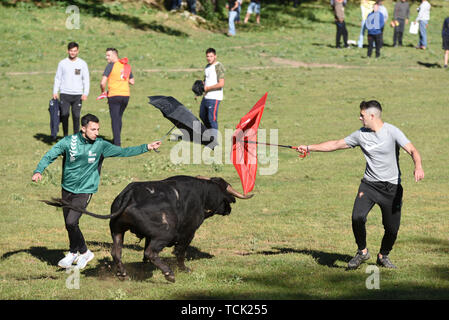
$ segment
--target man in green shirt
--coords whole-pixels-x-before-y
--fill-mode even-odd
[[[37,182],[42,179],[42,173],[45,169],[49,165],[61,155],[63,155],[62,194],[62,199],[70,201],[73,206],[85,209],[90,201],[92,194],[97,192],[100,179],[100,171],[103,160],[107,157],[133,157],[158,148],[162,142],[158,141],[133,147],[123,148],[114,145],[98,137],[100,127],[98,118],[90,113],[81,118],[81,131],[73,135],[64,137],[46,153],[40,161],[32,177],[32,181]],[[63,268],[69,268],[76,260],[78,269],[83,269],[94,256],[92,252],[88,250],[82,233],[79,227],[79,221],[81,213],[64,207],[63,212],[70,243],[70,252],[57,264]]]

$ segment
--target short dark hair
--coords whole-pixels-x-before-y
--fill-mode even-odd
[[[374,100],[369,100],[371,101],[362,101],[360,104],[360,110],[365,110],[370,108],[374,108],[382,112],[382,108],[380,103],[378,101]]]
[[[206,50],[206,54],[210,53],[214,53],[212,54],[216,55],[216,50],[213,48],[209,48]]]
[[[67,47],[68,49],[69,50],[76,47],[76,48],[80,48],[79,47],[78,43],[74,42],[70,42]]]
[[[99,118],[94,115],[89,113],[85,115],[81,118],[81,126],[85,127],[86,126],[87,126],[89,122],[92,122],[99,123]]]
[[[118,50],[115,48],[108,48],[107,47],[106,52],[108,51],[112,51],[116,53],[118,56]]]

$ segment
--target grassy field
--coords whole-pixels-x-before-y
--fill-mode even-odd
[[[434,1],[429,28],[429,50],[414,50],[418,37],[406,33],[403,48],[392,48],[392,29],[386,25],[381,59],[366,59],[366,49],[335,50],[335,27],[329,7],[319,2],[305,2],[299,9],[274,5],[264,6],[260,25],[238,26],[236,38],[225,37],[226,20],[210,31],[181,16],[114,2],[93,11],[82,7],[78,0],[81,10],[81,29],[65,29],[65,5],[43,8],[22,4],[16,6],[0,5],[1,32],[0,47],[0,127],[3,134],[0,147],[0,299],[449,299],[448,149],[448,70],[442,68],[441,25],[449,10],[449,1]],[[351,227],[351,209],[366,164],[360,149],[313,155],[301,161],[291,150],[260,150],[262,159],[278,159],[276,174],[258,175],[253,199],[236,203],[230,216],[209,218],[197,232],[188,254],[192,274],[176,273],[176,283],[168,284],[161,273],[150,264],[142,264],[143,244],[131,233],[126,233],[123,257],[130,279],[122,281],[114,276],[110,251],[112,242],[107,221],[84,216],[79,223],[95,258],[81,273],[79,291],[66,288],[67,275],[56,263],[68,250],[68,241],[61,212],[38,201],[60,195],[61,160],[56,160],[45,172],[43,181],[38,184],[31,183],[31,175],[41,157],[51,147],[48,108],[57,63],[66,56],[66,44],[73,39],[80,44],[80,56],[88,62],[91,73],[91,94],[81,110],[98,115],[102,123],[101,134],[107,139],[113,139],[106,101],[96,101],[101,73],[106,65],[104,49],[113,46],[130,59],[136,80],[125,116],[121,144],[128,146],[150,142],[162,136],[172,126],[158,111],[147,103],[149,95],[173,95],[198,115],[199,101],[195,101],[190,89],[193,81],[202,77],[206,48],[214,47],[226,69],[225,99],[219,107],[219,129],[233,129],[240,119],[266,91],[268,98],[260,129],[277,129],[279,143],[297,145],[344,137],[360,127],[358,106],[361,100],[376,99],[384,106],[384,120],[400,127],[421,153],[426,177],[422,182],[414,183],[412,159],[402,151],[400,159],[405,193],[400,233],[390,256],[398,270],[380,270],[380,290],[368,290],[366,267],[375,263],[374,258],[358,270],[349,272],[344,269],[356,250]],[[106,215],[115,196],[131,181],[161,179],[177,174],[221,176],[241,191],[241,185],[234,167],[226,162],[214,164],[172,164],[169,151],[176,143],[166,141],[159,154],[149,153],[135,158],[107,159],[103,166],[100,188],[89,205],[90,211]],[[367,218],[368,247],[374,255],[379,248],[383,230],[379,208],[375,207]],[[357,40],[359,31],[359,7],[350,4],[346,10],[349,38]],[[170,247],[161,254],[169,263],[174,263]],[[416,18],[416,4],[412,4],[411,19]],[[386,5],[392,15],[393,3],[387,0]]]

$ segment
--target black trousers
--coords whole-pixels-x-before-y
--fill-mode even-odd
[[[367,52],[368,57],[371,57],[373,49],[373,44],[375,43],[376,54],[376,58],[380,57],[380,50],[382,46],[382,32],[381,34],[373,35],[368,35],[368,54]]]
[[[82,214],[82,213],[76,211],[68,208],[63,208],[63,213],[65,222],[65,226],[68,233],[70,248],[70,253],[76,253],[78,252],[82,254],[86,252],[87,248],[84,237],[79,227],[79,220]],[[92,194],[75,194],[62,189],[62,199],[70,201],[72,205],[81,208],[85,209],[90,201]]]
[[[405,24],[405,20],[403,19],[399,19],[398,17],[397,21],[399,22],[399,25],[394,28],[393,42],[393,46],[399,44],[399,46],[402,46],[403,44],[403,40],[402,42],[404,29]]]
[[[368,214],[376,203],[380,206],[382,214],[382,221],[384,228],[384,234],[380,249],[381,255],[388,255],[392,248],[396,240],[400,224],[403,190],[400,184],[396,185],[386,182],[371,182],[363,179],[359,187],[358,193],[354,203],[352,215],[352,227],[356,242],[360,251],[366,248],[366,230],[365,226]]]
[[[109,110],[110,111],[111,123],[113,134],[113,144],[121,147],[121,138],[122,120],[123,114],[128,104],[129,100],[129,96],[114,96],[108,98]]]
[[[336,33],[336,47],[339,48],[340,46],[341,37],[343,37],[343,41],[344,47],[347,47],[348,45],[348,32],[344,21],[340,23],[341,22],[336,21],[337,32]]]
[[[71,108],[73,127],[73,133],[75,134],[79,131],[80,123],[80,117],[82,105],[82,101],[81,99],[82,95],[76,95],[64,94],[60,93],[60,120],[62,123],[64,136],[68,136],[68,122],[70,111],[70,106]]]

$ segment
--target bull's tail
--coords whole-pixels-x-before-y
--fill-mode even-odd
[[[52,206],[68,208],[96,218],[103,219],[108,219],[113,218],[120,214],[123,210],[123,208],[119,208],[121,209],[109,215],[100,215],[90,212],[85,209],[76,207],[72,205],[69,201],[59,198],[52,198],[52,201],[44,200],[40,200],[40,201]]]

